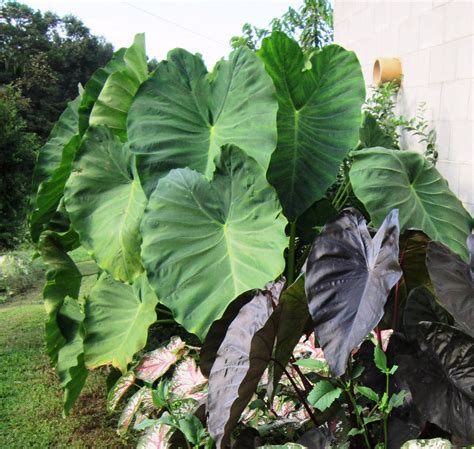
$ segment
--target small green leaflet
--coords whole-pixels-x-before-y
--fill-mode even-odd
[[[315,370],[319,371],[328,369],[327,368],[327,364],[324,362],[320,360],[310,359],[303,359],[295,362],[294,364],[301,367]]]
[[[334,387],[329,381],[325,380],[318,382],[308,396],[308,402],[313,406],[319,410],[324,411],[331,406],[331,404],[342,394],[342,389],[338,387]]]
[[[362,386],[356,386],[356,390],[362,395],[371,400],[375,402],[379,402],[379,395],[372,389],[368,387]]]
[[[370,423],[380,421],[381,419],[381,417],[377,415],[374,415],[367,417],[363,419],[364,424],[366,425]]]
[[[388,406],[389,411],[395,408],[402,406],[404,402],[406,395],[407,394],[405,390],[401,390],[400,392],[393,394],[390,398]]]
[[[363,365],[357,364],[352,373],[351,379],[354,380],[361,376],[365,369],[365,368]]]
[[[354,428],[350,430],[347,435],[350,436],[354,436],[365,433],[363,429],[358,429]]]
[[[379,345],[374,346],[374,361],[376,366],[382,373],[386,373],[387,369],[387,361],[386,356],[382,349],[381,349]]]
[[[194,415],[188,415],[184,418],[179,420],[179,429],[185,436],[188,441],[194,445],[200,445],[200,444],[206,433],[200,420]]]

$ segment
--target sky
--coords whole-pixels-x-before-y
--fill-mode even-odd
[[[179,46],[193,53],[201,53],[209,69],[222,57],[227,57],[231,49],[229,41],[232,36],[241,34],[242,25],[247,22],[259,27],[267,27],[272,18],[279,17],[291,6],[297,8],[302,4],[302,0],[267,0],[253,1],[249,0],[233,1],[222,0],[217,1],[181,0],[177,1],[141,0],[22,0],[31,7],[43,11],[49,10],[60,15],[72,14],[80,18],[93,34],[104,36],[116,49],[130,46],[136,33],[145,32],[147,53],[150,58],[165,59],[168,51]]]

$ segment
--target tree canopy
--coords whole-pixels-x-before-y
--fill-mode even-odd
[[[112,55],[114,48],[101,37],[96,36],[77,18],[71,15],[61,17],[51,12],[42,13],[20,3],[0,1],[0,170],[2,174],[0,181],[0,248],[13,248],[24,233],[25,214],[36,152],[40,145],[45,142],[54,124],[69,101],[77,96],[79,84],[85,84],[97,68],[105,65]]]
[[[103,66],[111,57],[114,48],[102,38],[91,34],[90,30],[77,18],[71,15],[61,17],[51,12],[35,11],[28,6],[17,2],[3,2],[0,7],[0,85],[13,83],[30,102],[30,107],[24,112],[28,130],[37,134],[42,141],[47,137],[52,127],[69,100],[77,96],[79,83],[84,84],[98,67]]]

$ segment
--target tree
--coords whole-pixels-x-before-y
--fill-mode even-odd
[[[15,2],[3,2],[0,7],[0,84],[14,83],[24,96],[30,100],[30,109],[25,117],[28,131],[37,133],[42,141],[44,141],[67,102],[76,96],[79,83],[84,84],[98,67],[103,66],[111,57],[113,50],[112,45],[106,42],[103,38],[92,35],[87,27],[76,17],[69,15],[60,18],[55,13],[35,11],[26,5]]]
[[[27,123],[20,115],[29,109],[29,101],[20,95],[19,90],[7,84],[7,86],[0,86],[0,171],[2,175],[0,179],[0,249],[8,249],[14,247],[21,237],[24,227],[26,200],[30,185],[30,176],[35,160],[35,150],[39,147],[36,135],[26,131]]]
[[[270,34],[273,31],[281,31],[299,41],[302,49],[306,52],[322,47],[333,41],[333,8],[331,4],[328,0],[304,0],[303,5],[297,10],[291,7],[289,7],[287,12],[279,18],[274,18],[270,24],[270,29],[255,27],[249,23],[245,23],[242,29],[243,36],[235,36],[231,38],[231,44],[233,48],[237,48],[241,46],[246,46],[254,50],[258,48],[263,38]]]

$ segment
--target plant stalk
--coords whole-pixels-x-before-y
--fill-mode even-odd
[[[295,370],[300,378],[305,389],[305,391],[308,395],[312,388],[311,384],[303,373],[300,369],[298,365],[292,363],[292,366]]]
[[[383,420],[384,440],[384,447],[387,448],[388,446],[388,415],[386,411],[384,410],[383,416]],[[387,371],[386,376],[386,390],[387,398],[389,398],[389,377],[390,375]]]
[[[315,426],[317,427],[322,423],[319,423],[311,409],[308,404],[305,397],[303,395],[296,384],[294,380],[289,373],[285,367],[277,360],[273,358],[271,360],[278,364],[285,374],[289,380],[292,385],[292,386],[299,398]]]
[[[295,243],[296,237],[296,221],[290,222],[290,233],[289,250],[288,254],[287,277],[287,285],[291,285],[294,281],[295,269],[295,255],[296,247]]]
[[[367,448],[367,449],[371,449],[371,446],[368,438],[367,431],[367,430],[358,410],[356,401],[353,394],[352,395],[351,387],[349,384],[349,386],[346,390],[348,396],[351,402],[353,409],[354,414],[356,418],[359,428],[363,429],[364,433],[363,431],[364,442]]]

